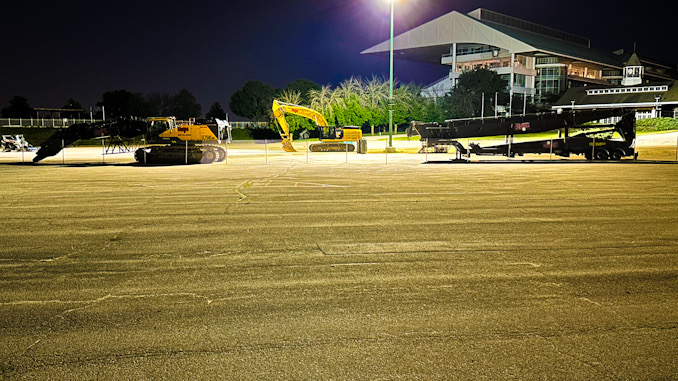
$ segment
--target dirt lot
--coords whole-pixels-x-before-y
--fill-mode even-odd
[[[0,154],[0,243],[0,375],[5,378],[58,379],[132,379],[147,378],[198,379],[673,379],[678,373],[678,168],[675,162],[675,133],[639,140],[639,162],[592,163],[581,160],[525,163],[507,159],[468,164],[422,164],[424,155],[326,154],[307,157],[304,152],[286,156],[260,146],[233,148],[227,164],[146,167],[130,164],[129,155],[102,157],[96,149],[70,149],[64,166],[58,156],[38,165],[21,165],[21,154]]]

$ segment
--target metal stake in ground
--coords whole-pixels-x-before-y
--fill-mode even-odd
[[[65,164],[65,154],[64,139],[62,139],[62,164]]]
[[[549,158],[550,162],[552,160],[553,148],[553,141],[554,140],[550,139],[550,151]]]
[[[100,140],[102,141],[102,163],[105,164],[105,146],[104,139]]]

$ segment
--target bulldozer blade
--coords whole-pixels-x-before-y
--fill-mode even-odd
[[[288,139],[282,141],[283,150],[286,152],[297,152],[295,148],[292,145],[291,141]]]

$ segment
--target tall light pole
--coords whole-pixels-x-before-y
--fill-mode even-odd
[[[395,0],[390,0],[391,6],[390,31],[390,54],[389,89],[388,109],[389,117],[389,133],[388,148],[391,149],[393,148],[392,140],[393,130],[393,104],[394,106],[393,97],[393,60],[394,28],[394,6]]]

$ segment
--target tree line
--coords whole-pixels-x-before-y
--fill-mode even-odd
[[[281,89],[256,80],[249,81],[230,96],[229,107],[234,114],[250,120],[275,122],[271,111],[272,99],[309,107],[321,113],[329,123],[382,128],[388,125],[389,93],[389,82],[383,77],[362,78],[351,77],[334,87],[327,85],[323,86],[306,79],[295,80]],[[461,74],[452,90],[442,96],[430,97],[422,95],[423,87],[412,83],[395,83],[393,94],[393,120],[396,125],[403,125],[415,120],[435,122],[442,122],[447,119],[474,117],[495,115],[495,105],[506,106],[513,103],[515,113],[522,111],[523,103],[522,99],[511,102],[507,90],[507,81],[491,70],[479,68]],[[123,90],[107,91],[96,105],[105,107],[106,117],[127,116],[137,116],[141,117],[173,115],[180,119],[199,118],[202,110],[194,95],[186,88],[175,94],[153,93],[144,95]],[[35,115],[26,98],[16,95],[2,111],[2,117],[20,117],[27,118]],[[291,131],[311,130],[315,127],[311,121],[291,115],[288,119]],[[204,117],[225,119],[226,114],[219,102],[215,102]],[[82,108],[76,100],[69,99],[63,109]],[[66,114],[62,113],[62,117],[74,117]]]
[[[96,104],[99,108],[97,117],[100,118],[102,113],[101,108],[103,107],[106,117],[131,116],[143,117],[156,116],[175,116],[179,119],[199,118],[202,114],[202,108],[192,93],[186,89],[182,89],[177,94],[173,94],[155,92],[145,95],[124,90],[117,90],[105,92],[102,96],[101,101]],[[17,95],[9,100],[9,105],[1,109],[2,118],[29,118],[37,116],[34,108],[30,106],[28,99],[22,96]],[[74,110],[84,109],[79,102],[71,98],[61,108],[75,111],[60,111],[60,116],[66,118],[73,118],[82,117],[82,113]],[[226,119],[226,114],[219,102],[215,102],[206,114],[207,118],[213,118]]]
[[[231,96],[229,105],[232,112],[239,116],[255,120],[275,122],[271,110],[272,99],[309,107],[321,113],[329,123],[358,126],[365,128],[374,127],[382,128],[388,125],[389,82],[385,78],[377,77],[366,78],[352,77],[335,86],[323,86],[307,80],[295,80],[280,90],[259,81],[249,81]],[[495,105],[501,106],[503,110],[507,109],[509,104],[513,103],[514,112],[522,112],[523,100],[510,102],[507,87],[508,83],[492,70],[478,68],[461,74],[455,86],[447,93],[437,97],[423,96],[423,87],[412,83],[395,83],[393,94],[393,120],[395,125],[407,125],[413,120],[436,122],[442,123],[447,119],[474,117],[495,115]],[[314,128],[313,121],[300,117],[291,115],[286,118],[292,132]]]

